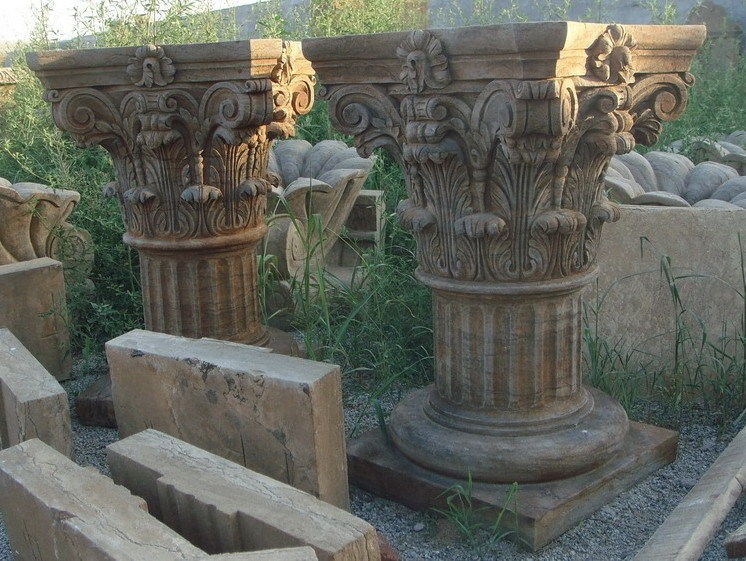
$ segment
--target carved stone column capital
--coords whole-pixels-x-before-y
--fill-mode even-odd
[[[354,84],[329,70],[320,94],[329,100],[334,126],[355,137],[359,152],[366,156],[378,147],[387,147],[403,165],[408,183],[408,198],[400,206],[401,220],[416,232],[422,271],[428,274],[469,281],[512,282],[557,278],[593,270],[601,222],[617,219],[618,212],[603,194],[601,178],[611,156],[633,150],[635,142],[654,143],[663,121],[676,118],[685,107],[692,78],[685,63],[670,69],[679,71],[661,74],[651,72],[651,60],[638,63],[647,73],[634,74],[634,51],[639,48],[632,28],[595,26],[599,37],[583,37],[584,44],[550,53],[558,60],[520,60],[520,53],[498,52],[505,67],[523,64],[522,71],[489,72],[489,67],[501,65],[482,53],[466,62],[458,41],[447,48],[434,31],[416,31],[396,39],[399,44],[384,56],[389,73]],[[540,66],[559,65],[568,56],[577,67],[547,72]],[[321,56],[322,74],[327,63],[325,51]],[[400,72],[392,79],[394,65],[399,64]],[[322,44],[310,41],[312,51]]]
[[[334,126],[354,136],[359,153],[366,156],[380,146],[391,152],[403,168],[408,191],[398,210],[402,223],[413,230],[418,250],[417,277],[434,291],[435,385],[409,395],[393,411],[388,429],[394,450],[370,436],[353,445],[350,455],[353,481],[413,505],[403,488],[422,483],[428,490],[448,488],[451,477],[485,483],[538,483],[563,481],[577,476],[592,487],[595,470],[618,470],[621,451],[629,449],[631,428],[624,411],[615,400],[581,384],[581,291],[594,277],[602,223],[618,219],[618,209],[604,196],[603,178],[612,156],[655,141],[663,123],[683,112],[693,79],[688,72],[693,55],[704,38],[704,27],[628,26],[555,22],[305,40],[304,50],[318,72]],[[391,472],[397,472],[396,493],[377,486]],[[547,506],[540,500],[523,511],[528,518]],[[666,446],[646,439],[648,458]],[[548,495],[565,498],[566,488],[548,488]],[[500,492],[481,487],[488,504]]]
[[[118,199],[126,228],[125,242],[140,250],[147,326],[156,330],[191,336],[209,336],[255,343],[265,342],[266,334],[258,323],[254,247],[265,233],[264,215],[266,207],[268,150],[272,140],[293,135],[296,117],[309,111],[313,103],[314,76],[309,62],[303,57],[299,43],[270,39],[199,45],[156,45],[83,51],[54,51],[29,54],[28,63],[45,85],[56,125],[71,134],[81,146],[101,145],[112,155],[117,179],[104,187],[104,193]]]

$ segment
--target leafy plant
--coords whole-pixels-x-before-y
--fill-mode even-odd
[[[465,541],[471,547],[488,549],[517,531],[517,506],[518,483],[511,484],[507,491],[504,506],[498,510],[497,514],[491,521],[489,516],[494,510],[487,506],[477,506],[473,496],[474,486],[471,474],[469,473],[466,482],[454,484],[438,496],[445,499],[446,508],[433,508],[433,510],[451,522]],[[506,515],[511,513],[515,515],[510,529],[505,529],[509,525],[506,519]]]

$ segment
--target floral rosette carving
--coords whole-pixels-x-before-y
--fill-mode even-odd
[[[173,81],[176,70],[171,59],[166,56],[163,47],[150,44],[138,48],[135,52],[135,55],[129,59],[126,73],[134,84],[141,87],[165,86]]]
[[[370,155],[375,148],[386,147],[403,166],[408,196],[399,206],[399,218],[415,235],[421,274],[470,281],[511,282],[557,279],[594,269],[602,223],[618,219],[618,209],[605,198],[602,179],[612,155],[632,150],[636,142],[653,142],[661,122],[675,118],[687,103],[688,75],[635,75],[631,55],[637,43],[621,26],[609,26],[589,50],[589,64],[596,79],[580,77],[533,80],[491,80],[476,90],[471,86],[462,90],[452,77],[447,51],[433,32],[413,31],[395,50],[402,67],[394,86],[332,84],[320,92],[329,101],[333,122],[339,129],[354,136],[360,155]]]
[[[631,34],[626,31],[623,26],[616,24],[608,26],[607,30],[598,38],[589,50],[588,66],[592,74],[597,78],[605,82],[629,84],[634,81],[635,70],[632,61],[632,51],[636,48],[637,43]]]

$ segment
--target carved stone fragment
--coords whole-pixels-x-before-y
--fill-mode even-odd
[[[268,185],[267,164],[271,141],[293,135],[296,116],[310,111],[313,101],[313,72],[298,43],[272,39],[200,45],[151,45],[110,49],[29,53],[27,62],[44,84],[56,124],[84,146],[100,144],[112,155],[117,179],[103,187],[106,194],[117,198],[127,231],[123,240],[139,251],[146,326],[153,330],[194,337],[206,336],[261,345],[272,345],[269,331],[259,323],[256,246],[267,230],[264,221]]]
[[[267,550],[259,552],[230,553],[209,555],[150,515],[145,501],[90,467],[81,467],[41,441],[33,439],[0,452],[0,504],[16,560],[69,561],[73,560],[104,561],[316,561],[317,557],[310,547]]]
[[[297,489],[191,445],[177,438],[151,429],[136,434],[108,446],[107,454],[114,480],[146,500],[151,512],[169,526],[206,551],[235,551],[244,548],[253,550],[272,547],[309,546],[315,550],[320,561],[380,561],[378,539],[374,528],[362,519]]]
[[[90,272],[93,260],[93,250],[90,236],[88,232],[69,223],[67,219],[80,199],[79,193],[71,190],[54,189],[45,185],[27,182],[14,184],[0,178],[0,265],[14,263],[44,257],[50,257],[64,263],[66,272],[73,272],[77,278],[85,278]]]
[[[376,158],[363,158],[341,141],[325,140],[313,146],[305,140],[287,140],[276,143],[270,154],[269,170],[274,174],[278,184],[271,190],[274,196],[270,198],[270,210],[274,215],[271,222],[267,239],[267,253],[277,256],[277,268],[284,279],[291,278],[304,271],[308,265],[313,273],[322,266],[333,248],[374,163]],[[317,221],[311,218],[317,214]]]

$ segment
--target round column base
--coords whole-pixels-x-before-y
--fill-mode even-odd
[[[430,407],[431,386],[412,392],[397,405],[390,418],[389,430],[393,443],[410,460],[428,469],[449,476],[465,479],[470,476],[476,481],[500,483],[524,483],[549,481],[565,478],[592,470],[610,459],[621,447],[630,425],[625,411],[614,399],[593,388],[587,388],[591,403],[584,415],[571,424],[562,421],[554,427],[544,422],[538,431],[526,431],[525,425],[512,433],[508,427],[497,434],[486,434],[477,428],[474,432],[452,428],[436,422],[427,412]]]

